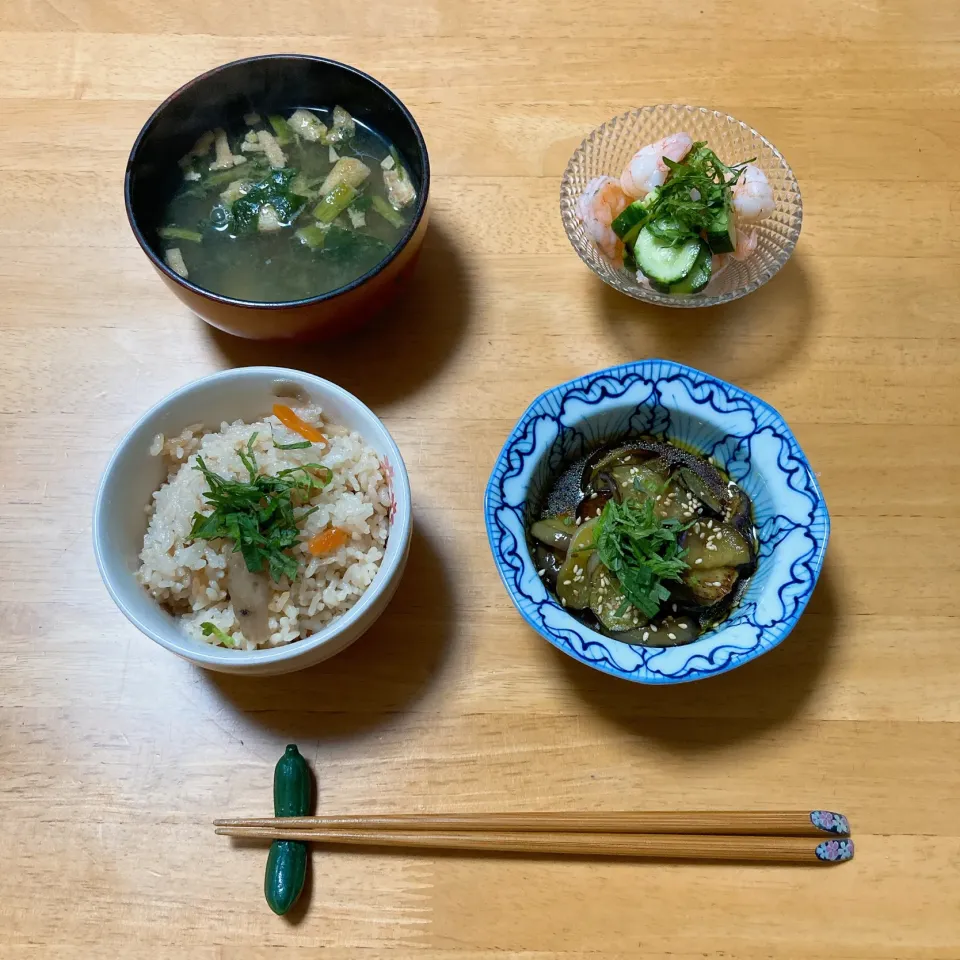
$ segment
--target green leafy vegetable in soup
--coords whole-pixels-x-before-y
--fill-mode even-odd
[[[377,266],[401,240],[410,224],[417,194],[413,178],[396,149],[377,132],[354,119],[342,106],[331,109],[295,109],[286,115],[250,113],[244,118],[249,128],[230,132],[220,128],[206,132],[180,161],[183,181],[168,204],[158,235],[166,262],[180,276],[215,292],[240,299],[269,302],[303,299],[340,288]]]
[[[238,232],[249,231],[257,228],[260,215],[264,207],[268,205],[272,208],[275,218],[280,225],[286,226],[294,221],[306,204],[306,199],[291,192],[290,185],[297,173],[295,169],[280,169],[272,172],[265,178],[250,187],[229,206],[227,225]]]

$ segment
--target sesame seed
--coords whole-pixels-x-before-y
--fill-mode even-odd
[[[688,624],[680,622],[682,623],[678,623],[679,628],[684,629],[684,630],[688,628]]]
[[[649,636],[649,631],[645,631],[642,636],[642,638],[644,641],[648,640]]]
[[[677,603],[676,605],[675,603],[671,605],[673,613],[674,612],[676,612],[678,608],[677,607]]]
[[[571,585],[572,581],[570,580],[565,580],[564,582],[563,580],[563,585]]]
[[[702,558],[696,558],[695,560],[695,564],[701,564],[702,562]]]
[[[578,527],[581,523],[581,518],[578,517],[576,520],[576,524]]]
[[[566,600],[561,598],[561,603],[563,607],[566,607],[567,606],[567,602]]]
[[[652,624],[650,626],[650,630],[655,633],[659,630],[658,629],[656,625]]]
[[[538,575],[542,577],[545,575],[545,568],[541,568],[543,569],[538,570]]]
[[[716,545],[717,544],[711,543],[713,542],[708,542],[706,546],[707,549],[710,550],[716,551],[718,549]]]
[[[668,638],[672,640],[676,640],[676,635],[673,633],[668,633]]]

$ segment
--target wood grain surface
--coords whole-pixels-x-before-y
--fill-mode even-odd
[[[813,0],[783,5],[704,0],[691,6],[485,0],[324,0],[5,0],[0,6],[0,365],[0,805],[0,955],[6,960],[257,960],[280,957],[338,960],[731,960],[960,958],[960,634],[956,612],[960,523],[960,176],[960,5],[939,0]],[[679,688],[651,689],[616,681],[564,658],[524,625],[500,586],[483,533],[481,495],[496,452],[529,400],[549,385],[609,364],[654,355],[690,363],[757,393],[782,411],[819,474],[834,524],[821,583],[797,630],[776,651],[726,676]],[[89,518],[96,481],[116,441],[146,407],[186,381],[218,369],[262,361],[303,366],[354,391],[383,417],[404,453],[412,482],[416,528],[409,567],[388,613],[364,639],[323,666],[287,677],[245,680],[205,673],[177,660],[136,632],[111,605],[93,564]],[[387,82],[417,115],[432,154],[434,214],[421,262],[405,300],[363,338],[298,351],[239,342],[210,331],[167,293],[130,235],[120,189],[127,152],[143,121],[167,93],[201,71],[235,57],[278,50],[343,58]],[[801,181],[805,218],[796,254],[776,279],[746,300],[695,314],[646,308],[606,289],[580,264],[562,233],[558,180],[569,155],[590,128],[627,108],[659,102],[710,104],[749,122],[781,148]],[[270,815],[272,768],[287,742],[296,742],[319,774],[319,813],[830,807],[850,816],[858,859],[838,869],[616,862],[400,851],[314,851],[311,884],[292,919],[275,918],[262,899],[265,850],[214,837],[209,821],[224,814]]]

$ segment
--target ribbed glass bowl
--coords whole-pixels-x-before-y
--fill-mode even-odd
[[[720,112],[703,107],[663,104],[639,108],[612,119],[591,132],[572,155],[563,176],[560,195],[561,216],[568,238],[581,259],[607,284],[635,299],[671,307],[689,308],[718,305],[747,295],[771,279],[791,256],[801,229],[802,203],[797,179],[781,154],[767,139],[746,124]],[[756,225],[758,248],[744,263],[728,257],[727,266],[699,293],[681,296],[662,294],[624,268],[614,266],[602,256],[584,230],[576,214],[576,201],[590,180],[603,175],[618,177],[637,149],[678,131],[686,131],[695,141],[704,139],[723,161],[730,164],[754,157],[775,191],[776,209],[772,215]]]

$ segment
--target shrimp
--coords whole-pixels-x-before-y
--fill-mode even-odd
[[[756,230],[737,229],[736,234],[736,246],[731,255],[733,258],[741,262],[746,260],[756,251],[758,242]]]
[[[691,136],[684,132],[678,132],[646,146],[637,151],[622,172],[620,182],[623,191],[631,198],[641,198],[655,188],[663,185],[669,175],[669,169],[663,162],[664,157],[676,162],[682,161],[691,148],[693,142]]]
[[[732,205],[740,223],[749,223],[761,221],[773,213],[775,206],[773,190],[766,176],[761,169],[752,163],[745,167],[741,176],[732,189]]]
[[[622,258],[622,243],[611,228],[612,221],[626,208],[630,201],[623,192],[617,180],[608,176],[601,176],[593,179],[587,184],[576,205],[577,214],[587,234],[596,244],[603,255],[616,264]]]

